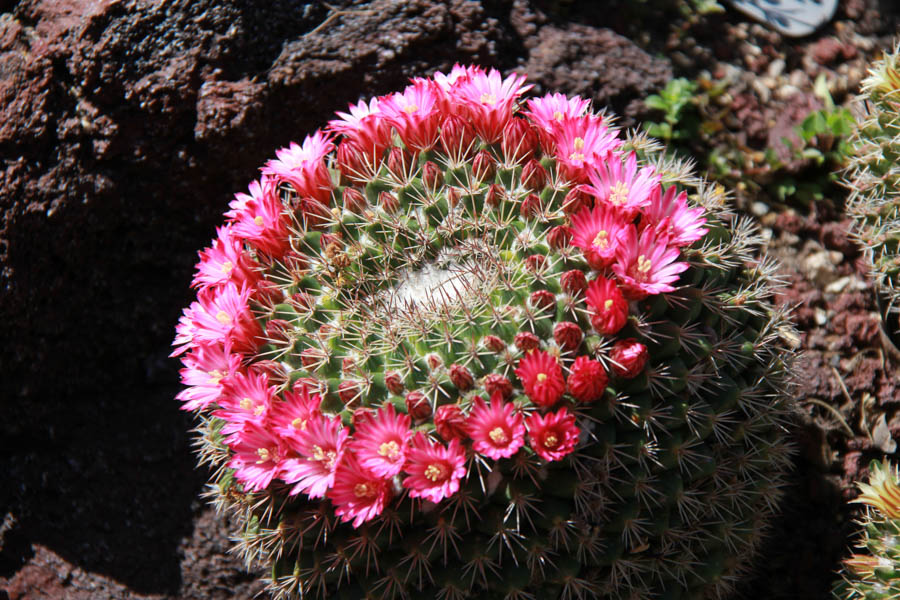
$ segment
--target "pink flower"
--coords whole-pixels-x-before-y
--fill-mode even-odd
[[[233,234],[232,225],[226,225],[217,229],[217,238],[213,242],[213,246],[199,252],[200,260],[196,266],[197,271],[191,285],[196,288],[204,288],[223,285],[230,281],[239,286],[245,284],[249,287],[254,288],[261,275],[253,268],[255,264],[244,250],[241,240]]]
[[[309,418],[305,429],[295,431],[287,440],[289,446],[299,457],[290,457],[283,460],[281,479],[288,483],[296,483],[289,495],[295,495],[303,491],[311,498],[322,498],[334,484],[336,471],[346,448],[349,430],[343,428],[339,417],[328,418],[320,414],[316,414]]]
[[[249,424],[240,436],[230,438],[228,442],[233,452],[227,467],[234,469],[234,476],[244,487],[248,492],[261,491],[268,487],[272,480],[280,474],[285,450],[279,439],[264,428],[256,424]]]
[[[264,175],[272,176],[276,182],[288,182],[301,197],[310,197],[326,205],[330,203],[332,191],[331,178],[325,163],[325,157],[333,150],[334,146],[330,136],[317,130],[312,136],[307,136],[301,146],[293,142],[286,148],[282,148],[276,151],[277,160],[270,160],[262,170]]]
[[[586,294],[586,301],[592,312],[591,317],[591,323],[595,330],[602,335],[614,335],[624,326],[628,316],[628,306],[623,295],[614,281],[601,276],[590,282]]]
[[[589,185],[582,186],[581,190],[595,197],[595,204],[604,204],[619,212],[627,222],[632,220],[641,208],[649,204],[651,193],[658,188],[661,177],[657,174],[652,166],[644,166],[638,173],[636,154],[632,151],[624,162],[618,157],[610,156],[607,160],[597,164],[588,169]]]
[[[552,141],[556,148],[555,152],[561,173],[569,180],[580,183],[588,181],[589,166],[596,165],[603,161],[608,160],[610,156],[622,143],[614,131],[610,131],[603,120],[593,115],[566,118],[553,130]]]
[[[178,334],[174,343],[183,346],[172,353],[177,355],[201,343],[231,344],[233,351],[243,354],[251,354],[259,347],[262,330],[249,308],[250,288],[243,287],[239,290],[235,284],[229,282],[225,286],[205,289],[198,292],[198,301],[194,302],[186,309],[176,329]]]
[[[537,413],[532,414],[526,421],[531,446],[539,456],[548,461],[556,461],[560,460],[573,451],[579,440],[580,430],[576,425],[574,416],[569,413],[566,408],[561,408],[554,413],[550,412],[543,416]]]
[[[458,491],[461,479],[466,475],[465,460],[465,452],[458,440],[453,439],[447,447],[429,441],[420,431],[413,439],[412,447],[409,453],[407,464],[404,469],[408,475],[402,482],[403,487],[410,489],[409,496],[413,498],[422,498],[436,503],[443,499],[451,496]]]
[[[249,422],[260,426],[264,425],[274,398],[275,392],[274,386],[269,386],[267,376],[262,373],[247,373],[237,372],[229,380],[219,401],[220,409],[213,412],[213,416],[227,421],[221,432],[225,435],[240,433],[245,424]]]
[[[584,208],[572,218],[572,245],[581,248],[590,267],[595,270],[603,270],[614,261],[618,244],[618,239],[626,224],[620,214],[598,203],[593,209]]]
[[[688,263],[676,262],[680,254],[678,248],[669,246],[666,236],[659,237],[655,229],[646,228],[638,235],[635,225],[628,225],[619,236],[616,254],[616,262],[612,268],[621,283],[624,295],[630,299],[641,299],[647,296],[675,290],[671,284],[677,282],[679,275],[689,267]]]
[[[232,210],[224,214],[233,222],[232,231],[234,236],[249,243],[259,250],[276,258],[280,257],[289,249],[289,238],[288,219],[284,213],[285,207],[278,196],[276,182],[265,178],[260,181],[253,181],[249,187],[250,195],[238,193],[229,205]]]
[[[432,148],[438,139],[438,128],[445,116],[440,109],[440,94],[434,83],[429,80],[419,79],[402,91],[383,98],[380,107],[385,116],[394,127],[404,144],[411,149],[422,151]]]
[[[613,364],[612,367],[616,374],[624,378],[632,378],[637,376],[643,370],[648,358],[648,350],[646,346],[632,338],[620,340],[615,343],[610,353],[609,357]]]
[[[361,466],[353,452],[344,452],[335,472],[333,487],[327,492],[327,496],[335,504],[335,514],[344,522],[353,521],[352,526],[356,529],[363,523],[380,515],[391,496],[390,480],[379,476]]]
[[[466,427],[468,435],[473,441],[473,449],[478,452],[492,459],[508,458],[516,453],[524,444],[524,438],[525,428],[522,415],[517,411],[512,403],[504,402],[499,394],[493,394],[489,408],[479,395],[475,397],[473,407],[468,417]]]
[[[567,383],[568,392],[579,402],[593,402],[602,398],[609,380],[605,370],[601,363],[586,356],[579,356],[575,360],[571,368]]]
[[[651,194],[649,205],[644,209],[640,225],[641,229],[652,226],[656,231],[658,237],[666,237],[670,245],[681,247],[688,246],[705,235],[708,230],[702,227],[706,221],[703,215],[704,211],[703,207],[687,208],[687,194],[683,191],[676,196],[677,191],[675,186],[668,187],[664,196],[661,192],[661,186],[656,186]]]
[[[487,72],[480,68],[475,67],[468,70],[467,76],[458,79],[451,88],[450,94],[458,103],[463,113],[470,119],[477,134],[487,143],[494,143],[500,139],[503,129],[512,116],[513,105],[520,95],[530,89],[532,85],[523,85],[526,77],[521,75],[513,74],[503,79],[500,73],[494,68]]]
[[[301,385],[299,389],[284,392],[284,400],[274,402],[269,416],[272,430],[282,437],[287,438],[291,437],[298,433],[306,430],[310,420],[321,416],[320,407],[322,399],[319,394],[311,393],[306,386]]]
[[[240,369],[241,355],[233,354],[222,344],[204,343],[195,347],[191,353],[181,358],[185,368],[180,370],[181,383],[188,387],[180,392],[175,398],[185,403],[180,407],[184,410],[201,410],[218,401],[224,390],[224,384]]]
[[[561,128],[562,122],[568,119],[575,119],[583,117],[588,109],[590,101],[579,96],[567,97],[559,92],[538,98],[533,98],[526,101],[528,109],[524,114],[540,129],[540,141],[548,151],[556,147],[553,139],[554,133]]]
[[[361,423],[355,432],[352,449],[363,467],[380,477],[391,477],[399,473],[403,468],[410,439],[412,435],[410,428],[411,420],[408,415],[396,413],[392,404],[387,404]]]
[[[349,113],[339,112],[335,113],[340,119],[329,121],[330,130],[343,136],[345,141],[349,141],[368,157],[379,159],[384,151],[391,143],[391,125],[379,108],[379,98],[372,98],[368,104],[364,101],[360,101],[357,105],[349,104]]]
[[[519,365],[515,372],[521,381],[527,396],[537,405],[543,407],[549,407],[555,404],[565,391],[565,380],[560,366],[556,358],[544,351],[532,351],[520,360]]]

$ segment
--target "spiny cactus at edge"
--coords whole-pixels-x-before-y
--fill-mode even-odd
[[[622,138],[607,115],[592,113],[587,100],[555,94],[523,101],[524,77],[461,66],[415,81],[403,91],[358,104],[300,144],[281,149],[245,194],[237,194],[212,245],[201,252],[194,283],[198,295],[177,325],[176,352],[184,362],[182,406],[198,413],[197,452],[215,470],[208,497],[237,516],[236,549],[249,565],[267,567],[274,597],[377,599],[721,598],[748,567],[780,500],[791,453],[784,426],[790,416],[790,352],[782,340],[791,328],[784,310],[772,306],[773,264],[755,259],[761,241],[753,224],[727,210],[724,190],[691,177],[689,167],[662,155],[658,144],[638,134]]]
[[[869,264],[870,271],[878,289],[888,330],[896,336],[900,334],[898,319],[900,312],[900,46],[892,53],[887,53],[870,68],[868,76],[862,83],[861,98],[866,115],[858,124],[852,138],[855,153],[847,170],[845,182],[850,191],[845,211],[854,219],[854,234]]]
[[[870,465],[870,482],[858,484],[862,493],[854,502],[866,504],[866,515],[858,522],[862,528],[863,536],[857,547],[867,552],[854,555],[844,561],[843,580],[835,590],[836,597],[846,600],[890,600],[900,598],[900,475],[896,467],[886,462],[873,461]]]

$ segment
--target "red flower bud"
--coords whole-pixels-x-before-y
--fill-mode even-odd
[[[554,294],[546,290],[539,290],[534,292],[530,296],[530,301],[532,306],[543,311],[556,307],[556,298]]]
[[[530,193],[522,202],[520,205],[520,216],[524,219],[528,220],[540,216],[542,209],[540,197],[534,193]]]
[[[502,339],[497,336],[493,335],[488,335],[481,339],[483,343],[487,349],[493,352],[500,352],[506,349],[506,343]]]
[[[333,246],[332,252],[340,251],[344,246],[341,233],[337,232],[338,233],[325,233],[321,234],[319,242],[320,248],[323,252],[329,252],[329,247]]]
[[[367,176],[371,170],[367,163],[365,156],[360,150],[357,145],[350,140],[345,139],[338,145],[336,155],[338,165],[342,175],[346,176],[349,180],[356,182],[362,182],[367,180]]]
[[[469,391],[474,385],[474,379],[469,369],[462,365],[454,363],[449,370],[449,377],[454,386],[461,392]]]
[[[341,381],[338,387],[338,393],[339,397],[344,404],[349,404],[360,397],[362,393],[362,385],[357,381],[344,380],[346,381]]]
[[[540,345],[540,340],[536,335],[530,332],[519,332],[514,339],[514,343],[517,348],[524,353],[537,349]]]
[[[562,288],[564,292],[572,296],[576,296],[586,290],[588,286],[586,278],[583,272],[579,270],[571,270],[562,274],[560,278]]]
[[[399,208],[399,201],[396,196],[387,191],[383,191],[379,193],[378,202],[385,212],[392,214],[396,212]]]
[[[572,238],[572,232],[570,228],[563,225],[552,227],[547,234],[547,241],[551,248],[558,250],[568,247]]]
[[[429,191],[433,194],[443,183],[443,173],[439,167],[433,161],[426,161],[422,168],[422,179],[424,184]]]
[[[475,136],[474,132],[465,120],[459,116],[451,115],[445,119],[441,126],[440,139],[441,145],[445,153],[450,157],[453,162],[459,163],[464,161],[472,151],[474,147]]]
[[[564,199],[562,208],[565,214],[570,215],[576,214],[584,208],[590,208],[592,205],[590,198],[577,187],[570,190],[566,195]]]
[[[418,421],[429,418],[432,414],[432,408],[430,402],[424,394],[418,391],[412,391],[407,394],[405,400],[408,414],[413,419]]]
[[[261,279],[256,283],[255,296],[261,303],[278,303],[283,301],[284,297],[282,288],[275,283],[266,279]]]
[[[290,341],[290,333],[295,329],[288,321],[280,319],[270,319],[266,324],[266,337],[272,341],[284,343]]]
[[[266,375],[270,384],[278,386],[282,386],[286,384],[289,379],[289,375],[286,369],[281,363],[271,360],[262,360],[252,364],[247,368],[250,372],[257,375],[262,374]]]
[[[609,355],[614,372],[624,378],[632,378],[640,374],[643,370],[648,358],[648,351],[646,346],[632,338],[620,340],[615,343]]]
[[[524,165],[521,175],[521,182],[525,188],[533,192],[540,193],[546,185],[549,177],[547,172],[541,164],[536,160],[532,159]]]
[[[460,407],[455,404],[449,404],[438,407],[434,419],[435,426],[438,433],[445,441],[451,441],[454,439],[464,439],[466,436],[466,419]]]
[[[546,257],[543,255],[536,254],[530,256],[526,258],[525,264],[526,268],[529,272],[537,273],[542,272],[546,264]]]
[[[444,362],[441,356],[435,353],[431,353],[426,355],[425,359],[427,363],[432,370],[438,369],[444,366]]]
[[[586,356],[579,356],[572,365],[567,382],[568,391],[575,399],[581,402],[592,402],[598,400],[603,396],[608,382],[608,378],[604,368],[601,363]]]
[[[371,418],[375,413],[373,409],[365,407],[359,407],[354,410],[351,416],[351,424],[354,428],[358,428],[363,423]]]
[[[387,167],[389,172],[398,180],[404,182],[408,181],[413,173],[415,172],[417,160],[415,155],[396,146],[390,149],[387,161]]]
[[[583,338],[583,334],[580,328],[576,323],[568,322],[559,322],[554,326],[553,335],[555,341],[564,351],[576,351]]]
[[[538,143],[538,138],[535,129],[526,119],[515,117],[508,121],[502,132],[501,143],[501,148],[506,164],[510,165],[522,163],[533,158],[533,155]]]
[[[462,195],[462,191],[456,187],[450,186],[446,188],[446,194],[448,203],[451,208],[455,208],[460,202]]]
[[[403,379],[400,373],[394,370],[390,370],[385,373],[384,377],[385,385],[389,392],[396,395],[401,395],[405,388]]]
[[[301,198],[300,205],[301,218],[306,224],[309,229],[318,229],[325,226],[333,221],[333,216],[328,206],[312,198]]]
[[[484,200],[485,204],[492,207],[497,207],[505,198],[505,193],[502,187],[498,184],[491,184],[489,187]]]
[[[513,388],[509,379],[503,375],[497,374],[488,374],[483,381],[483,386],[489,396],[493,396],[495,393],[499,393],[504,400],[508,400],[513,394]]]
[[[301,363],[305,369],[316,369],[326,360],[327,356],[320,348],[307,348],[300,353]]]
[[[356,188],[348,186],[343,189],[342,195],[343,207],[347,210],[354,213],[362,214],[366,208],[368,203],[362,192]]]
[[[305,291],[299,291],[292,295],[288,302],[295,311],[302,313],[312,310],[313,306],[315,305],[315,301],[309,293]]]
[[[474,179],[479,182],[485,182],[493,179],[496,171],[495,166],[495,162],[490,153],[485,150],[481,150],[475,156],[472,163],[472,167]]]
[[[343,357],[342,360],[342,373],[347,374],[353,372],[356,368],[356,362],[353,358],[349,357]]]
[[[292,387],[293,391],[297,393],[303,393],[305,389],[307,392],[312,394],[316,393],[321,394],[325,393],[327,389],[325,383],[312,377],[301,377],[295,381]]]

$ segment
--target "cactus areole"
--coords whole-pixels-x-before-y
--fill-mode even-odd
[[[249,563],[268,566],[273,596],[313,598],[555,599],[560,598],[715,598],[724,594],[747,567],[778,501],[789,454],[783,426],[789,413],[785,312],[772,307],[771,264],[753,259],[759,240],[752,225],[728,212],[722,188],[705,185],[645,136],[622,137],[605,115],[591,112],[587,100],[554,94],[524,101],[525,79],[475,67],[460,67],[412,82],[404,91],[359,103],[302,142],[278,151],[246,194],[237,194],[212,245],[201,252],[194,283],[198,295],[178,323],[174,351],[183,361],[181,406],[198,414],[198,454],[215,469],[209,497],[238,516],[238,549]]]

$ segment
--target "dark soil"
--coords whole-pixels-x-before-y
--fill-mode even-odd
[[[207,473],[195,469],[190,447],[191,418],[177,409],[178,363],[167,358],[176,320],[191,296],[188,286],[198,250],[207,244],[232,193],[243,190],[275,148],[303,138],[349,102],[401,88],[408,77],[471,62],[528,73],[538,92],[580,93],[617,112],[628,127],[656,117],[641,101],[676,76],[729,82],[719,128],[685,146],[703,165],[712,147],[753,157],[768,148],[783,152],[779,140],[818,103],[812,83],[824,72],[837,102],[849,103],[870,60],[890,45],[900,19],[888,0],[844,0],[833,23],[805,40],[787,40],[731,11],[716,16],[682,15],[674,2],[572,2],[487,0],[332,2],[333,10],[318,2],[173,0],[162,5],[148,0],[34,0],[0,3],[0,67],[0,396],[4,400],[0,434],[5,441],[0,473],[0,598],[248,598],[263,589],[227,552],[229,525],[199,498]],[[786,492],[783,512],[760,559],[760,572],[740,588],[746,597],[824,599],[852,542],[854,481],[865,477],[868,460],[885,455],[876,433],[881,419],[894,438],[900,431],[899,365],[882,339],[875,300],[855,247],[848,242],[839,188],[830,187],[826,201],[810,205],[774,198],[769,191],[780,176],[813,177],[814,165],[797,163],[772,171],[751,159],[736,188],[738,207],[759,217],[787,284],[781,298],[796,308],[802,381],[798,385],[795,482]]]

